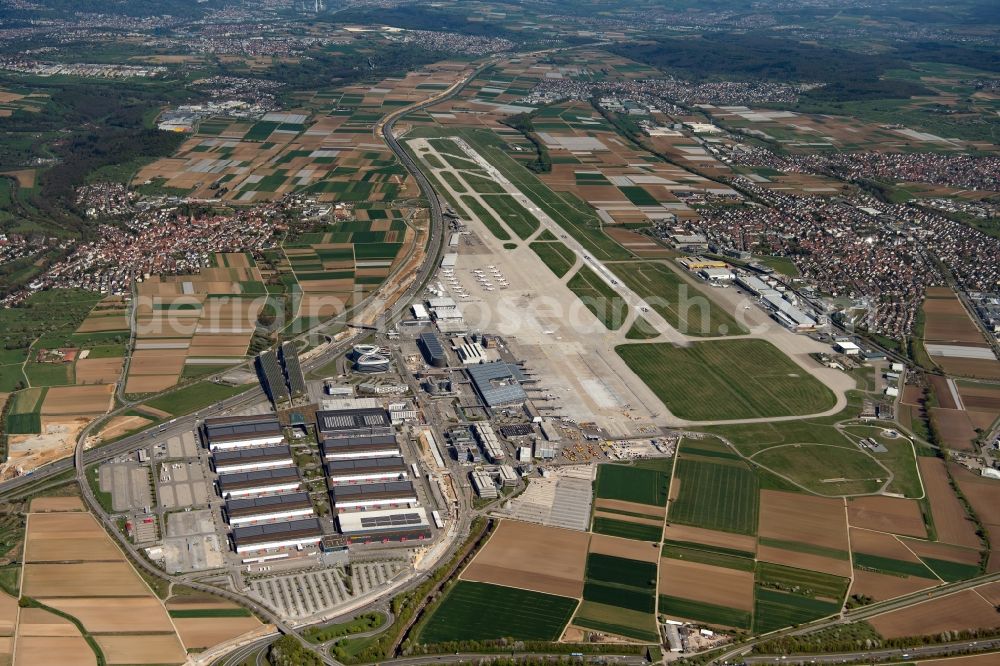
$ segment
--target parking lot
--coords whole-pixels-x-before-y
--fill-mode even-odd
[[[193,572],[222,567],[224,563],[223,550],[226,546],[217,533],[213,515],[210,509],[195,511],[185,511],[168,514],[166,518],[166,536],[163,541],[163,549],[165,568],[170,572]]]
[[[204,467],[200,460],[196,459],[183,462],[169,462],[161,464],[158,479],[158,491],[160,504],[165,510],[207,505],[210,497],[209,481],[206,479]]]

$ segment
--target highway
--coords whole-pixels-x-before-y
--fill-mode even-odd
[[[912,647],[908,648],[878,649],[860,653],[834,653],[790,656],[782,655],[764,655],[743,657],[740,661],[747,664],[768,664],[778,662],[782,664],[840,664],[848,662],[863,661],[868,663],[909,661],[969,653],[982,653],[1000,650],[1000,639],[987,639],[981,640]],[[1000,663],[1000,654],[996,658]]]

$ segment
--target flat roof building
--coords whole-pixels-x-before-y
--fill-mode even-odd
[[[425,332],[420,334],[417,342],[426,362],[433,367],[443,367],[447,366],[447,358],[445,350],[439,339],[434,333],[429,332]]]
[[[218,474],[225,474],[274,468],[291,467],[294,463],[289,445],[231,450],[218,450],[213,455],[213,463],[215,470]]]
[[[298,356],[298,352],[296,344],[291,341],[285,341],[280,348],[280,358],[285,377],[288,387],[293,395],[301,395],[306,393],[306,387],[305,380]]]
[[[407,468],[402,458],[394,457],[386,458],[372,458],[337,460],[326,463],[325,468],[330,484],[383,482],[407,479]]]
[[[394,431],[388,411],[383,406],[336,409],[330,409],[319,411],[316,415],[318,432],[324,440],[360,437],[373,437],[393,435]]]
[[[256,358],[255,363],[262,386],[272,402],[277,403],[281,401],[286,401],[291,397],[276,353],[269,349],[260,353]]]
[[[253,552],[303,546],[317,545],[323,537],[323,531],[319,520],[315,518],[308,518],[294,521],[239,527],[233,529],[231,536],[234,548],[237,553]]]
[[[471,473],[471,479],[473,488],[479,497],[483,499],[497,499],[498,493],[495,483],[487,472],[480,470],[476,470]]]
[[[487,423],[477,423],[473,425],[473,430],[475,437],[489,460],[493,462],[504,460],[506,456],[505,450],[491,425]]]
[[[365,437],[353,437],[324,440],[320,445],[321,454],[324,461],[347,459],[390,457],[400,457],[402,455],[394,434]]]
[[[276,445],[284,442],[283,432],[277,419],[269,414],[258,417],[226,417],[206,419],[203,426],[203,431],[210,450],[214,451]]]
[[[259,522],[268,521],[297,519],[314,516],[313,504],[307,492],[297,492],[287,494],[241,499],[231,499],[226,502],[225,513],[227,520],[231,526],[235,527]]]
[[[298,490],[301,485],[301,475],[297,467],[270,469],[221,475],[218,479],[218,487],[223,498],[233,498],[272,493],[288,492]]]
[[[396,482],[333,486],[329,492],[332,505],[338,510],[350,510],[386,507],[395,505],[416,504],[418,500],[415,488],[411,482],[407,481],[394,481]]]
[[[423,540],[431,537],[431,528],[424,508],[408,508],[342,513],[337,516],[338,525],[344,536],[352,543],[365,542]]]

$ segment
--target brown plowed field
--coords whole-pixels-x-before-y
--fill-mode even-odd
[[[851,577],[851,565],[848,559],[839,559],[808,553],[799,552],[763,545],[758,546],[757,559],[763,561],[804,569],[823,572],[847,578]]]
[[[207,648],[221,643],[255,630],[261,627],[261,623],[254,617],[224,617],[220,618],[174,618],[173,622],[186,649]]]
[[[940,408],[951,410],[959,409],[952,395],[947,378],[939,375],[928,375],[928,381],[932,386]]]
[[[993,628],[1000,626],[1000,613],[972,590],[965,590],[952,595],[878,616],[869,620],[870,624],[885,638],[938,634],[945,631],[959,631],[967,629]]]
[[[930,412],[935,428],[939,434],[944,445],[952,449],[969,452],[974,451],[973,442],[977,435],[966,411],[954,409],[931,408]]]
[[[667,257],[671,256],[671,252],[648,237],[631,230],[618,227],[609,227],[604,230],[607,235],[627,249],[642,257]]]
[[[911,385],[905,385],[903,390],[901,401],[904,404],[917,406],[923,395],[922,389],[920,387]]]
[[[594,516],[612,519],[625,522],[654,526],[661,526],[663,523],[662,519],[636,517],[598,510],[594,512]]]
[[[588,533],[508,520],[503,520],[485,546],[461,575],[462,579],[517,587],[558,595],[579,598],[582,594],[586,560],[590,537]]]
[[[952,357],[946,357],[934,356],[931,360],[948,374],[957,376],[996,380],[1000,380],[1000,361],[995,360],[975,359]]]
[[[890,599],[934,586],[940,583],[935,579],[928,579],[913,577],[903,577],[860,570],[855,570],[853,583],[850,591],[851,595],[858,594],[868,596],[877,601]]]
[[[18,604],[17,599],[1,591],[0,592],[0,637],[8,637],[13,635],[17,624]]]
[[[24,560],[26,562],[80,561],[116,561],[121,559],[122,555],[90,513],[76,511],[36,514],[29,515]]]
[[[112,331],[129,331],[129,319],[125,316],[119,316],[113,315],[111,316],[89,317],[85,319],[77,330],[77,333],[109,332]]]
[[[114,384],[119,380],[123,363],[123,357],[115,358],[84,359],[76,361],[75,372],[76,384]]]
[[[52,564],[46,563],[26,564],[24,568],[23,593],[37,598],[58,597],[144,596],[150,594],[149,590],[125,561],[63,564]]]
[[[180,664],[186,661],[186,653],[175,634],[159,634],[157,635],[123,636],[95,636],[97,641],[105,655],[108,664]]]
[[[119,416],[113,418],[100,430],[99,435],[105,441],[110,440],[131,431],[141,427],[152,422],[152,420],[137,416]]]
[[[975,533],[975,526],[967,517],[963,507],[950,487],[944,462],[936,458],[918,457],[918,463],[928,497],[930,501],[933,520],[940,541],[976,549],[980,547],[980,542]]]
[[[997,656],[996,652],[987,654],[973,655],[937,659],[923,660],[918,661],[919,666],[996,666]]]
[[[48,388],[41,410],[42,415],[91,415],[102,414],[110,409],[115,388],[113,384],[103,384],[99,385],[75,386],[60,386]]]
[[[18,636],[45,637],[63,637],[80,636],[79,632],[71,622],[55,614],[40,608],[25,608],[20,611],[18,626]]]
[[[179,374],[183,369],[184,361],[187,355],[187,350],[163,349],[142,349],[134,351],[129,367],[130,378],[134,375],[158,375]]]
[[[994,582],[975,588],[977,592],[995,607],[1000,605],[1000,583]]]
[[[919,562],[918,558],[902,543],[893,535],[884,533],[852,528],[850,532],[851,542],[851,548],[853,552],[884,557],[909,562]]]
[[[19,637],[16,643],[16,656],[13,666],[96,666],[96,657],[82,636],[78,632],[75,636],[54,638],[38,637]]]
[[[997,419],[998,414],[995,412],[973,411],[967,411],[966,413],[973,427],[984,430],[989,431]]]
[[[990,412],[1000,413],[1000,387],[958,383],[958,391],[967,410],[980,410]]]
[[[872,496],[848,500],[848,517],[851,525],[862,528],[926,538],[926,532],[919,504],[914,500],[881,496]]]
[[[983,343],[984,339],[981,333],[969,316],[962,304],[956,296],[953,294],[945,298],[929,298],[924,302],[923,309],[925,314],[924,339],[928,341],[933,341],[951,343]]]
[[[670,541],[687,542],[748,552],[756,552],[757,541],[755,537],[722,532],[696,527],[671,524],[664,528],[664,539]]]
[[[973,565],[977,565],[980,561],[979,550],[964,548],[944,543],[907,539],[903,539],[906,546],[919,556]]]
[[[622,558],[655,563],[659,558],[659,545],[635,540],[616,537],[596,533],[591,535],[590,552]]]
[[[752,612],[754,601],[754,578],[753,573],[718,567],[695,562],[665,558],[660,561],[658,593]]]
[[[134,376],[130,373],[126,385],[125,391],[130,394],[153,393],[167,389],[176,385],[179,375],[156,375]]]
[[[815,545],[849,552],[847,519],[843,500],[816,497],[800,494],[768,490],[762,490],[760,498],[760,517],[759,536]]]
[[[992,537],[992,543],[997,544],[1000,537],[1000,514],[997,510],[1000,505],[1000,481],[986,478],[958,464],[951,464],[949,468],[960,489]]]
[[[595,509],[610,509],[646,515],[655,518],[662,518],[665,511],[664,507],[642,504],[620,500],[609,499],[605,498],[597,498],[594,503]]]
[[[39,497],[32,500],[30,504],[29,513],[56,512],[79,511],[86,511],[81,498],[73,496],[65,497]]]
[[[130,632],[173,632],[173,627],[165,609],[155,597],[151,595],[144,597],[122,598],[113,599],[89,598],[46,599],[45,604],[76,617],[84,626],[86,630],[92,633],[116,633],[127,629]]]

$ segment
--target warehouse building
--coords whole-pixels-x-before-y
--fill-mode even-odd
[[[206,419],[203,426],[204,437],[210,451],[231,450],[255,447],[276,445],[284,443],[284,437],[279,422],[272,416],[268,415],[256,416],[223,417]]]
[[[231,536],[235,552],[240,553],[255,552],[285,548],[294,548],[318,545],[323,536],[323,531],[319,520],[315,518],[309,518],[293,521],[246,526],[233,529]]]
[[[213,462],[215,470],[218,474],[226,474],[267,469],[290,467],[294,465],[290,447],[286,445],[278,446],[232,450],[233,451],[222,450],[213,453]]]
[[[317,429],[322,440],[342,439],[360,437],[377,437],[394,435],[394,431],[388,411],[380,406],[362,406],[331,409],[327,409],[317,412]],[[357,404],[362,401],[349,401]]]
[[[337,460],[388,457],[400,457],[402,454],[394,435],[381,435],[370,437],[356,437],[324,440],[320,446],[321,453],[323,460],[327,462]]]
[[[518,365],[501,362],[493,362],[467,366],[465,369],[484,405],[490,409],[494,409],[511,406],[520,406],[527,400],[527,396],[520,383],[524,378]]]
[[[258,498],[232,499],[227,501],[225,507],[226,519],[231,526],[236,527],[259,522],[305,518],[314,516],[313,504],[307,492],[296,492],[287,494],[267,496]]]
[[[326,463],[325,470],[330,484],[385,482],[407,479],[407,468],[402,458],[394,457],[374,458],[339,460]]]
[[[294,491],[299,490],[302,484],[300,471],[295,467],[291,467],[221,475],[218,479],[218,487],[221,495],[224,499]]]
[[[780,323],[793,330],[801,331],[814,329],[817,323],[814,319],[776,293],[774,294],[766,294],[763,298],[772,310],[774,316]]]
[[[698,275],[703,279],[710,283],[721,282],[728,282],[734,280],[734,275],[732,271],[727,268],[703,268],[698,271]]]
[[[446,353],[442,344],[436,335],[430,332],[420,333],[417,343],[428,365],[435,367],[446,367],[448,364]]]
[[[754,296],[758,297],[762,297],[768,294],[777,294],[778,292],[768,284],[755,276],[748,274],[739,274],[736,278],[736,284],[750,293]]]
[[[408,508],[345,513],[339,514],[337,518],[340,530],[350,543],[424,540],[431,537],[431,528],[424,508]]]
[[[418,503],[416,491],[412,483],[408,481],[394,481],[396,482],[333,486],[329,491],[332,506],[338,511],[349,510],[364,510],[385,508]]]

